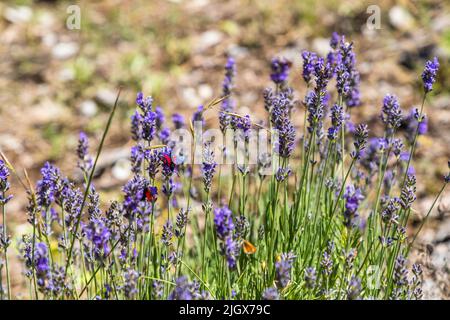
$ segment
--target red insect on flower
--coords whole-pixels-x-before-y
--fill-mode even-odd
[[[144,189],[143,199],[141,200],[145,200],[151,202],[155,202],[157,199],[158,192],[157,191],[157,187],[153,186],[149,186]]]
[[[176,159],[172,159],[171,155],[167,154],[168,153],[165,153],[161,154],[161,161],[163,162],[163,166],[167,167],[172,172],[173,172],[175,168],[175,164],[174,160]]]

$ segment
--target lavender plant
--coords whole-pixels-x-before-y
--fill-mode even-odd
[[[426,133],[425,101],[433,88],[439,67],[437,58],[427,62],[422,77],[424,92],[421,107],[404,116],[397,97],[389,94],[384,97],[380,111],[380,123],[385,129],[382,136],[374,136],[365,123],[353,124],[349,110],[360,105],[359,74],[352,44],[334,32],[330,43],[332,50],[327,57],[304,51],[302,76],[307,88],[304,104],[304,129],[296,128],[293,119],[297,106],[293,89],[289,86],[290,62],[282,58],[272,59],[270,77],[275,87],[264,90],[264,107],[268,113],[267,122],[256,122],[248,115],[236,114],[233,89],[236,66],[232,57],[226,63],[221,98],[199,108],[188,121],[180,113],[167,117],[161,107],[154,107],[152,98],[138,92],[136,100],[137,107],[131,118],[131,136],[134,142],[131,152],[132,176],[122,189],[120,198],[113,200],[105,210],[94,185],[93,174],[117,105],[116,100],[95,158],[89,156],[87,134],[81,133],[77,150],[78,166],[83,173],[84,182],[78,185],[50,163],[45,164],[35,187],[28,186],[28,218],[32,232],[22,237],[20,249],[31,299],[184,299],[421,299],[422,270],[416,264],[409,273],[407,257],[426,218],[412,237],[407,237],[408,220],[416,199],[416,179],[412,165],[418,136]],[[5,209],[9,199],[9,171],[16,172],[6,159],[0,162],[0,204],[2,208],[0,275],[0,299],[12,299],[7,251],[10,244]],[[204,114],[213,112],[219,103],[218,116],[221,134],[233,136],[231,145],[206,143],[195,132],[196,125],[205,126]],[[253,129],[273,133],[268,142],[273,149],[262,152],[252,163],[251,150],[256,150]],[[180,152],[179,143],[172,133],[180,130],[191,137],[192,145]],[[450,180],[450,173],[444,177],[440,191],[425,217],[429,215]],[[201,148],[200,161],[195,161],[197,148]],[[334,78],[336,86],[334,91],[329,84]],[[233,159],[231,169],[225,158]]]

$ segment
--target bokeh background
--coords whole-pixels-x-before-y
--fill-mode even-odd
[[[361,79],[362,105],[351,115],[371,123],[377,123],[383,96],[392,92],[399,97],[404,111],[418,105],[421,98],[420,74],[425,61],[435,55],[439,57],[441,67],[436,88],[426,104],[426,112],[429,118],[429,135],[421,137],[414,166],[418,174],[418,201],[415,206],[415,221],[419,221],[429,206],[440,185],[450,154],[450,1],[427,1],[243,0],[218,1],[212,0],[166,0],[42,1],[18,0],[0,2],[0,149],[19,171],[25,168],[34,182],[39,176],[39,170],[46,160],[56,163],[70,177],[77,179],[75,150],[79,130],[85,131],[91,139],[92,153],[97,145],[119,86],[123,87],[119,108],[100,160],[100,171],[95,183],[103,198],[108,199],[116,195],[121,185],[129,178],[128,150],[130,146],[129,117],[134,108],[134,98],[138,90],[150,95],[169,114],[176,112],[188,115],[199,105],[220,95],[224,64],[228,54],[237,60],[237,85],[235,91],[239,113],[251,113],[253,120],[265,119],[261,91],[269,84],[270,58],[283,55],[294,63],[290,81],[300,100],[305,93],[305,86],[301,78],[301,50],[313,50],[325,55],[329,51],[328,39],[333,31],[338,31],[354,42]],[[448,191],[441,199],[415,249],[413,258],[425,264],[425,298],[449,298],[450,196]],[[25,231],[27,198],[16,178],[12,177],[12,191],[17,195],[8,205],[9,226],[15,240]],[[80,6],[81,29],[69,30],[66,25],[70,5]],[[371,14],[366,11],[372,4],[380,8],[380,29],[368,30],[366,23]],[[12,279],[15,292],[20,293],[23,285],[17,276]],[[12,256],[16,274],[22,272],[16,258]],[[214,115],[210,115],[209,125],[214,125]],[[301,127],[301,116],[295,122]]]

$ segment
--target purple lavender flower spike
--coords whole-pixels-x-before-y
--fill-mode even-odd
[[[214,223],[216,227],[217,235],[220,240],[224,240],[227,235],[231,233],[234,229],[234,227],[231,210],[227,207],[225,206],[220,208],[216,208],[214,212]]]
[[[354,226],[354,222],[358,215],[357,211],[360,203],[364,198],[360,190],[361,189],[357,189],[352,185],[347,186],[344,194],[344,198],[346,201],[345,205],[344,218],[344,224],[346,227],[350,227]]]
[[[279,294],[277,288],[273,287],[272,287],[264,290],[262,297],[263,300],[279,300]]]
[[[51,272],[50,264],[48,256],[48,249],[46,243],[40,242],[35,245],[34,259],[34,263],[36,272],[37,283],[41,291],[45,290],[46,282],[47,282]]]
[[[92,243],[92,247],[94,254],[97,259],[104,259],[108,255],[110,251],[109,242],[111,237],[111,233],[106,224],[104,219],[100,218],[95,218],[90,220],[89,224],[84,228],[86,235],[87,239]]]
[[[183,116],[177,113],[176,113],[172,115],[172,121],[174,125],[175,129],[180,129],[185,127],[185,120]]]
[[[232,211],[227,207],[226,206],[219,208],[214,209],[214,223],[216,227],[216,232],[217,236],[221,241],[220,245],[222,254],[226,257],[229,268],[232,269],[236,266],[236,256],[238,252],[238,247],[236,242],[233,236],[233,232],[235,228],[232,217]]]
[[[87,135],[83,132],[80,132],[79,137],[77,151],[78,158],[83,161],[85,160],[85,159],[88,155],[88,150],[89,146],[88,139]]]
[[[60,170],[56,167],[47,162],[41,170],[42,179],[37,182],[36,192],[37,196],[37,204],[42,207],[45,208],[49,207],[51,203],[55,201],[59,194],[61,190],[61,186],[62,178]]]
[[[282,92],[272,99],[271,119],[274,129],[278,130],[278,140],[275,146],[278,151],[279,155],[284,158],[289,158],[293,152],[295,140],[296,132],[294,126],[291,121],[289,115],[290,106],[291,102],[285,94],[286,93]]]
[[[229,57],[225,66],[225,75],[222,86],[222,97],[227,97],[222,102],[221,109],[219,113],[219,121],[222,132],[229,128],[231,120],[231,116],[226,112],[232,112],[234,108],[233,101],[230,96],[231,96],[233,85],[233,80],[236,72],[235,67],[235,62],[233,58]]]
[[[139,92],[137,95],[136,99],[136,103],[142,111],[144,113],[151,112],[152,110],[153,100],[151,96],[149,96],[144,98],[144,96],[142,92]]]
[[[137,142],[142,139],[142,117],[140,113],[136,110],[134,114],[131,117],[131,131],[132,139]]]
[[[437,73],[439,69],[439,63],[437,57],[434,57],[432,61],[428,61],[426,62],[424,70],[422,74],[423,88],[424,86],[425,93],[432,91],[432,88],[436,78]]]
[[[444,182],[446,183],[450,183],[450,171],[448,174],[444,176]],[[450,160],[448,163],[448,164],[450,170]]]
[[[344,37],[342,35],[339,45],[339,59],[338,64],[336,68],[337,77],[338,81],[337,82],[338,90],[343,96],[348,107],[357,107],[360,103],[360,98],[359,87],[360,77],[359,72],[355,69],[356,61],[355,54],[353,51],[353,44],[346,42]]]
[[[381,119],[390,130],[396,130],[401,124],[402,119],[402,115],[399,103],[397,98],[395,95],[387,94],[383,101],[383,105],[382,110]]]
[[[8,178],[10,174],[8,169],[6,165],[3,160],[0,160],[0,203],[1,205],[5,205],[12,197],[12,195],[6,196],[5,195],[7,191],[8,191],[10,187],[10,183],[8,182]]]
[[[175,280],[175,287],[168,297],[169,300],[200,300],[204,294],[199,292],[199,287],[196,282],[190,283],[186,277],[182,276]]]
[[[305,82],[308,84],[310,83],[312,76],[314,72],[314,67],[317,57],[315,53],[307,51],[303,51],[302,53],[303,63],[303,67],[302,76]]]
[[[291,271],[294,261],[296,257],[293,253],[289,252],[290,253],[285,253],[281,254],[280,259],[275,263],[276,275],[277,285],[280,289],[284,288],[288,285],[291,278]]]
[[[162,127],[165,121],[165,116],[163,111],[161,107],[159,106],[158,105],[155,109],[156,119],[156,123],[155,123],[157,130],[161,130]]]
[[[340,39],[340,37],[338,33],[337,32],[333,32],[330,40],[330,45],[332,49],[336,49],[338,46]]]
[[[212,181],[215,171],[217,164],[215,161],[214,157],[214,153],[211,149],[211,148],[210,144],[205,144],[204,149],[203,155],[202,170],[204,189],[206,193],[209,193],[211,186]]]
[[[145,114],[144,115],[142,121],[142,138],[147,141],[150,142],[152,141],[156,132],[156,122],[157,116],[155,112],[150,111]]]
[[[173,226],[171,221],[170,220],[166,220],[168,221],[164,224],[161,239],[162,243],[167,247],[172,245],[173,231]]]
[[[158,136],[162,144],[167,145],[170,143],[169,137],[170,139],[171,132],[169,128],[165,127],[166,128],[161,129]]]
[[[408,116],[404,119],[405,131],[405,135],[407,139],[411,144],[414,142],[414,138],[416,134],[421,135],[425,135],[428,131],[428,120],[427,116],[423,113],[421,117],[417,108],[410,109]]]
[[[316,283],[317,277],[315,268],[311,267],[309,267],[305,269],[305,276],[304,274],[305,283],[306,287],[310,289],[314,289],[316,285]]]
[[[270,77],[273,82],[278,85],[281,85],[285,83],[289,75],[290,68],[291,66],[291,62],[286,59],[282,58],[273,58],[271,64],[271,68],[272,72]]]
[[[197,122],[201,122],[202,126],[204,126],[205,122],[203,115],[203,109],[204,109],[203,105],[200,105],[194,113],[192,118],[192,122],[194,123]]]

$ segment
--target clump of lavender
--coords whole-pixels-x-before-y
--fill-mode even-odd
[[[172,121],[167,122],[162,108],[153,106],[153,99],[139,92],[136,98],[137,110],[131,117],[131,135],[134,142],[131,151],[132,178],[123,186],[120,198],[108,203],[103,202],[86,172],[95,168],[89,157],[87,135],[80,134],[77,150],[79,166],[85,173],[85,183],[73,182],[51,163],[44,164],[36,188],[29,188],[27,214],[33,232],[22,237],[20,250],[32,298],[57,299],[65,298],[112,299],[161,299],[192,300],[215,298],[270,299],[359,299],[368,298],[421,299],[422,269],[417,265],[412,266],[412,278],[408,277],[406,254],[411,244],[406,237],[408,217],[416,197],[416,180],[410,160],[414,154],[417,136],[427,131],[428,120],[423,113],[423,105],[403,118],[398,98],[390,94],[384,96],[380,119],[385,131],[369,138],[369,128],[366,124],[355,125],[348,109],[360,104],[359,80],[353,43],[346,42],[344,37],[333,33],[330,43],[332,49],[325,59],[313,52],[302,51],[303,65],[302,76],[307,85],[303,134],[300,153],[295,155],[297,114],[294,90],[287,85],[291,63],[278,57],[272,61],[271,79],[277,86],[262,93],[270,124],[257,122],[249,116],[234,113],[233,91],[236,63],[231,57],[226,62],[219,118],[221,132],[232,129],[236,149],[244,141],[245,163],[232,164],[232,170],[224,170],[224,178],[232,171],[231,191],[216,192],[213,180],[216,169],[212,144],[205,147],[201,166],[201,177],[187,161],[187,153],[170,134],[197,121],[205,124],[203,105],[199,106],[192,116],[172,115]],[[3,208],[0,245],[0,275],[9,274],[5,252],[10,243],[6,228],[5,207],[9,200],[9,162],[0,160],[0,202]],[[270,141],[278,155],[264,151],[257,158],[258,164],[248,163],[252,150],[260,148],[252,143],[251,128],[268,127],[279,135]],[[422,77],[426,96],[432,89],[440,65],[435,59],[427,63]],[[382,289],[376,291],[368,287],[367,267],[381,266]],[[204,228],[189,213],[206,212]],[[398,137],[400,129],[405,131],[410,150],[405,150],[404,141]],[[0,276],[0,299],[11,293],[4,287]],[[438,197],[450,181],[448,172]],[[190,281],[186,275],[195,275],[201,282]],[[336,88],[328,88],[331,79],[335,78]],[[211,224],[207,215],[213,211],[214,219]],[[202,187],[207,194],[206,199],[198,189]],[[171,216],[174,209],[178,211],[176,218]],[[273,178],[265,179],[267,173],[273,174]]]

